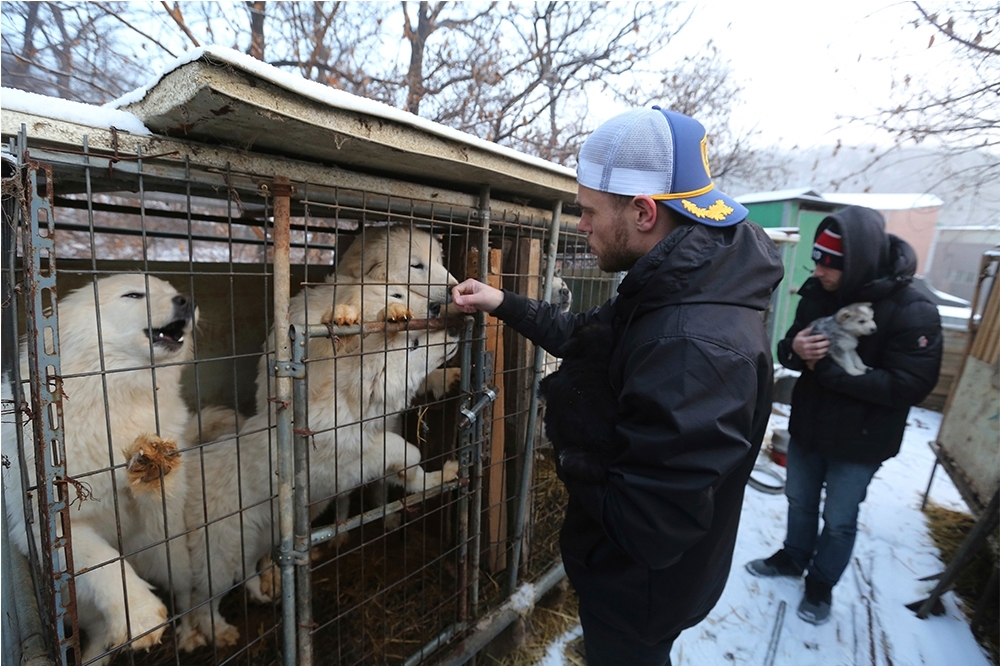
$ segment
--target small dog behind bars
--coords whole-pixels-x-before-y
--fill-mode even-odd
[[[832,360],[842,367],[847,373],[853,376],[864,375],[870,368],[865,365],[857,353],[858,338],[873,334],[877,329],[871,303],[855,303],[839,309],[834,315],[815,320],[811,325],[811,334],[823,334],[831,344],[828,353]]]
[[[172,587],[179,605],[188,606],[191,573],[185,534],[184,508],[188,465],[183,463],[184,435],[189,413],[181,396],[181,363],[193,357],[189,336],[197,316],[193,301],[162,280],[138,273],[106,276],[61,298],[57,303],[66,474],[71,507],[68,512],[79,625],[84,635],[82,662],[105,664],[115,648],[127,643],[134,651],[158,644],[167,625],[168,609],[152,591],[153,584],[168,592]],[[25,458],[21,461],[30,488],[23,488],[20,469],[3,469],[7,515],[13,542],[27,556],[29,532],[40,547],[39,527],[25,524],[24,502],[32,502],[31,486],[36,484],[32,426],[15,410],[14,419],[4,417],[3,448],[5,458],[15,458],[17,421],[23,423]],[[21,345],[21,377],[28,378],[27,346]],[[4,399],[10,398],[5,377]]]

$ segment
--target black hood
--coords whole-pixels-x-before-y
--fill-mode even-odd
[[[667,305],[703,303],[730,304],[762,311],[768,307],[771,294],[784,275],[779,249],[756,223],[745,220],[729,227],[712,227],[700,224],[684,224],[670,233],[636,263],[619,286],[616,307],[625,318]]]
[[[884,219],[878,211],[860,206],[850,206],[825,218],[818,227],[814,239],[831,225],[836,225],[841,235],[844,255],[844,268],[837,294],[840,302],[878,301],[896,289],[906,285],[912,281],[917,265],[916,253],[906,241],[892,234],[886,234]]]

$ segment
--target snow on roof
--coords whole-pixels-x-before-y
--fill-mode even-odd
[[[749,193],[734,197],[739,202],[743,204],[752,203],[761,203],[801,199],[805,199],[814,200],[823,198],[819,192],[810,188],[802,187],[804,188],[798,188],[764,192]]]
[[[152,88],[168,74],[184,65],[205,57],[209,57],[250,73],[299,95],[330,106],[407,125],[449,140],[457,141],[515,160],[575,178],[575,170],[479,138],[374,100],[364,98],[309,80],[267,64],[248,55],[225,47],[211,45],[189,51],[169,63],[163,72],[149,81],[146,85],[107,104],[105,108],[116,109],[141,101]]]
[[[825,201],[834,204],[863,206],[881,211],[900,210],[939,207],[945,203],[934,194],[914,193],[821,193],[811,188],[795,188],[766,192],[750,193],[734,197],[741,204],[775,202],[793,200]]]
[[[907,210],[925,208],[939,207],[943,205],[943,200],[933,194],[917,193],[899,193],[895,194],[883,193],[822,193],[823,198],[834,203],[863,206],[881,211],[896,210]]]
[[[124,111],[41,95],[17,89],[3,87],[0,91],[0,107],[7,111],[16,111],[95,128],[124,130],[137,135],[150,135],[151,133],[139,118],[132,114]]]

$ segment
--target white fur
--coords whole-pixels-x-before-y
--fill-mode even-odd
[[[311,339],[308,354],[308,423],[294,426],[311,430],[309,482],[313,517],[332,499],[383,475],[413,493],[455,479],[458,465],[449,461],[441,472],[424,473],[419,449],[385,427],[386,415],[405,408],[428,372],[455,354],[458,339],[444,331],[423,330],[373,334],[353,340],[334,355],[330,339]],[[183,619],[194,624],[189,636],[213,637],[217,646],[234,644],[239,636],[238,630],[223,619],[218,609],[220,596],[234,584],[256,575],[257,565],[277,541],[276,526],[272,524],[276,491],[276,449],[269,432],[266,409],[246,421],[238,438],[207,444],[203,456],[207,495],[202,499],[200,483],[189,495],[188,510],[199,524],[206,510],[209,526],[192,532],[189,542],[192,560],[210,565],[195,572],[192,600],[196,605],[212,599]],[[248,579],[250,593],[260,600],[268,600],[258,580]],[[416,308],[414,316],[426,316],[426,300],[422,308]],[[200,640],[181,645],[187,650],[199,646]]]
[[[176,319],[173,300],[179,293],[167,282],[140,274],[107,275],[97,281],[100,328],[99,334],[93,286],[85,286],[58,301],[58,326],[64,395],[63,420],[67,474],[88,488],[93,496],[78,502],[69,510],[79,624],[85,635],[82,658],[85,662],[133,638],[131,649],[146,649],[158,643],[166,626],[167,608],[151,590],[152,583],[166,590],[172,581],[178,606],[187,607],[190,584],[190,561],[183,534],[188,465],[182,463],[163,478],[164,500],[157,480],[154,492],[139,492],[128,484],[126,452],[141,435],[154,433],[184,449],[189,413],[181,397],[179,362],[192,359],[191,320],[187,320],[183,342],[176,350],[154,345],[155,378],[150,366],[150,342],[144,330],[164,326]],[[19,470],[4,470],[11,536],[21,551],[28,553]],[[32,429],[28,424],[24,427],[25,459],[30,485],[35,483]],[[4,423],[3,448],[15,447],[14,424]],[[27,351],[21,346],[21,376],[28,378]],[[116,517],[121,525],[121,551]],[[167,547],[161,542],[172,536]],[[95,373],[81,378],[72,375]]]
[[[368,230],[353,241],[337,264],[337,272],[327,277],[324,284],[307,287],[291,298],[289,306],[290,322],[297,323],[319,324],[323,313],[334,307],[332,321],[340,325],[349,325],[384,317],[384,310],[397,296],[410,298],[414,295],[431,303],[446,304],[450,299],[450,288],[458,283],[444,265],[442,247],[436,238],[428,232],[402,225]],[[273,356],[274,338],[270,335],[258,367],[256,401],[257,413],[263,413],[267,405],[269,384],[266,364]]]

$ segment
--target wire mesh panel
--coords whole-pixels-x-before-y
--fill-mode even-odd
[[[538,360],[535,348],[489,315],[459,316],[448,305],[452,285],[469,276],[537,298],[549,290],[575,311],[600,303],[611,290],[584,254],[580,237],[563,235],[558,254],[549,252],[554,212],[491,201],[488,187],[477,195],[427,195],[418,188],[340,186],[325,170],[298,167],[293,178],[197,159],[198,151],[124,154],[37,145],[26,136],[9,150],[19,161],[10,219],[20,223],[3,250],[18,295],[5,303],[5,316],[22,337],[21,364],[4,364],[13,389],[4,423],[4,454],[16,463],[4,475],[8,525],[16,550],[29,559],[51,644],[61,663],[222,664],[294,663],[395,664],[433,663],[473,631],[476,622],[509,600],[515,587],[542,575],[558,563],[556,537],[563,502],[544,445],[536,451],[537,379],[555,366]],[[29,309],[27,299],[40,290],[43,299]],[[558,267],[562,286],[545,278]]]

